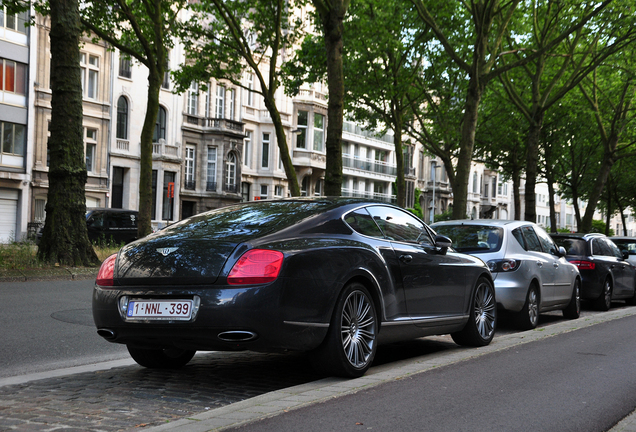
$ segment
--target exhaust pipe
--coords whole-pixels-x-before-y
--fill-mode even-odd
[[[97,332],[100,336],[107,340],[113,340],[116,338],[116,334],[113,330],[107,329],[98,329]]]
[[[226,332],[219,333],[217,337],[221,340],[229,342],[243,342],[253,340],[257,338],[257,334],[253,332],[245,331],[226,331]]]

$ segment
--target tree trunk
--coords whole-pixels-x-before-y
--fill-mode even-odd
[[[400,207],[405,208],[406,203],[405,184],[405,168],[404,153],[402,139],[402,135],[397,131],[401,131],[401,120],[397,120],[395,126],[396,128],[394,136],[394,143],[396,155],[396,162],[397,170],[396,183],[397,205]]]
[[[280,114],[276,106],[273,93],[264,98],[265,104],[269,112],[276,131],[277,142],[281,158],[287,177],[291,196],[295,197],[300,196],[300,189],[296,174],[296,172],[291,159],[289,149]]]
[[[610,154],[610,150],[606,150],[599,171],[599,173],[596,179],[591,193],[587,201],[588,202],[585,213],[584,213],[581,226],[579,231],[586,233],[591,232],[593,216],[604,188],[614,162]],[[605,147],[607,149],[612,149],[616,147],[616,143],[611,143]]]
[[[159,109],[159,96],[163,75],[163,71],[157,71],[149,67],[148,85],[148,94],[147,108],[141,135],[139,199],[138,232],[139,239],[151,233],[152,229],[151,227],[152,193],[152,165],[153,137]]]
[[[334,1],[328,13],[321,13],[327,58],[327,74],[329,98],[328,103],[326,151],[325,192],[326,196],[340,196],[342,187],[342,138],[344,95],[344,81],[342,52],[343,48],[343,20],[348,8],[343,1]]]
[[[474,75],[470,78],[469,87],[467,93],[462,126],[461,140],[459,149],[455,179],[453,187],[453,193],[454,201],[452,219],[465,219],[468,212],[467,203],[468,184],[473,153],[479,105],[483,92],[483,86]]]
[[[526,170],[525,199],[524,220],[527,221],[536,222],[536,199],[535,190],[538,174],[540,136],[543,122],[544,114],[543,110],[535,113],[530,123],[528,135],[527,139]]]
[[[46,220],[38,252],[39,259],[66,265],[94,265],[100,263],[88,238],[86,224],[85,186],[87,175],[84,156],[82,91],[79,61],[80,24],[79,15],[79,5],[77,0],[54,0],[50,2],[51,18],[51,64],[52,112],[48,150],[50,156],[49,185],[46,209]]]
[[[521,199],[520,195],[521,179],[521,175],[519,171],[515,171],[512,176],[513,186],[513,194],[514,216],[514,220],[521,220]]]

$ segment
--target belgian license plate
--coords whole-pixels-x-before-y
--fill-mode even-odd
[[[127,318],[154,319],[189,320],[192,314],[193,304],[193,300],[133,300],[128,303]]]

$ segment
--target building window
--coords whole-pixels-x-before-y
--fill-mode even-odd
[[[6,13],[6,9],[0,2],[0,27],[4,27],[11,30],[26,34],[26,24],[28,20],[28,11],[24,11],[17,14],[10,14]]]
[[[320,179],[316,182],[315,186],[314,195],[317,196],[322,196],[323,194],[324,179]]]
[[[235,120],[235,90],[233,89],[229,89],[228,92],[229,93],[228,98],[229,108],[228,106],[229,114],[229,119],[231,120]]]
[[[169,89],[170,85],[170,53],[169,49],[166,53],[166,61],[165,66],[164,75],[161,88],[165,89]]]
[[[284,189],[282,185],[275,185],[274,196],[278,197],[282,197],[284,192]]]
[[[87,172],[95,172],[96,168],[96,158],[97,136],[97,130],[92,128],[85,128],[85,152],[86,168]]]
[[[246,138],[244,139],[243,158],[243,164],[247,167],[251,166],[250,165],[250,153],[252,145],[252,132],[250,131],[246,131]]]
[[[225,87],[223,86],[217,85],[216,89],[215,104],[215,118],[224,118],[224,112],[225,108],[224,104],[225,98]]]
[[[198,82],[192,82],[187,95],[187,114],[193,115],[197,115],[198,111]]]
[[[216,171],[217,149],[214,147],[208,147],[207,158],[207,183],[206,190],[211,191],[216,191]]]
[[[0,122],[0,137],[2,154],[6,154],[24,156],[24,152],[26,143],[26,129],[25,125],[17,124],[6,122]]]
[[[194,190],[196,188],[195,177],[195,158],[196,148],[193,146],[186,146],[185,151],[185,180],[184,189]]]
[[[264,168],[268,168],[269,166],[269,156],[270,138],[270,134],[268,133],[263,133],[262,137],[262,160],[261,167]]]
[[[166,130],[167,114],[165,108],[160,106],[158,111],[157,120],[153,136],[153,142],[159,142],[159,139],[164,139],[165,141],[166,135]]]
[[[267,199],[268,197],[268,185],[264,184],[262,185],[260,185],[260,198],[263,199]]]
[[[87,99],[97,99],[98,95],[99,57],[85,53],[80,53],[80,64],[82,71],[81,77],[83,94]]]
[[[473,180],[472,191],[473,193],[477,193],[478,189],[478,181],[477,172],[474,172],[473,175]]]
[[[226,185],[228,186],[228,190],[231,191],[236,185],[236,158],[234,153],[229,153],[226,164]]]
[[[163,191],[163,195],[162,220],[170,221],[174,219],[174,201],[175,181],[176,173],[172,172],[164,171]]]
[[[211,104],[210,97],[210,88],[209,86],[205,94],[205,117],[208,118],[210,117],[210,102]]]
[[[314,123],[313,127],[314,131],[314,136],[313,149],[320,152],[324,151],[324,115],[314,113]]]
[[[152,170],[152,180],[151,180],[152,198],[151,219],[154,220],[156,219],[157,197],[157,185],[158,171],[156,170]]]
[[[132,63],[130,57],[120,53],[119,60],[119,76],[121,77],[130,79],[132,75],[131,64]]]
[[[250,73],[248,73],[246,77],[247,79],[247,89],[248,87],[247,96],[247,106],[253,106],[254,102],[254,92],[253,94],[254,86],[254,74]]]
[[[304,177],[301,183],[301,188],[300,193],[301,191],[301,196],[308,196],[309,182],[309,177],[308,175]]]
[[[17,62],[0,58],[0,91],[18,94],[23,96],[26,95],[27,65]]]
[[[128,103],[125,97],[121,96],[118,100],[117,106],[116,131],[116,139],[127,139],[128,107]]]
[[[299,110],[297,116],[297,125],[296,148],[306,149],[306,143],[308,120],[308,112]]]

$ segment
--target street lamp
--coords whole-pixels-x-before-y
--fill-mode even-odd
[[[434,224],[435,204],[435,200],[436,178],[436,168],[440,167],[439,166],[436,162],[437,161],[433,161],[431,165],[432,174],[433,180],[433,185],[432,206],[432,211],[430,215],[430,224]]]

